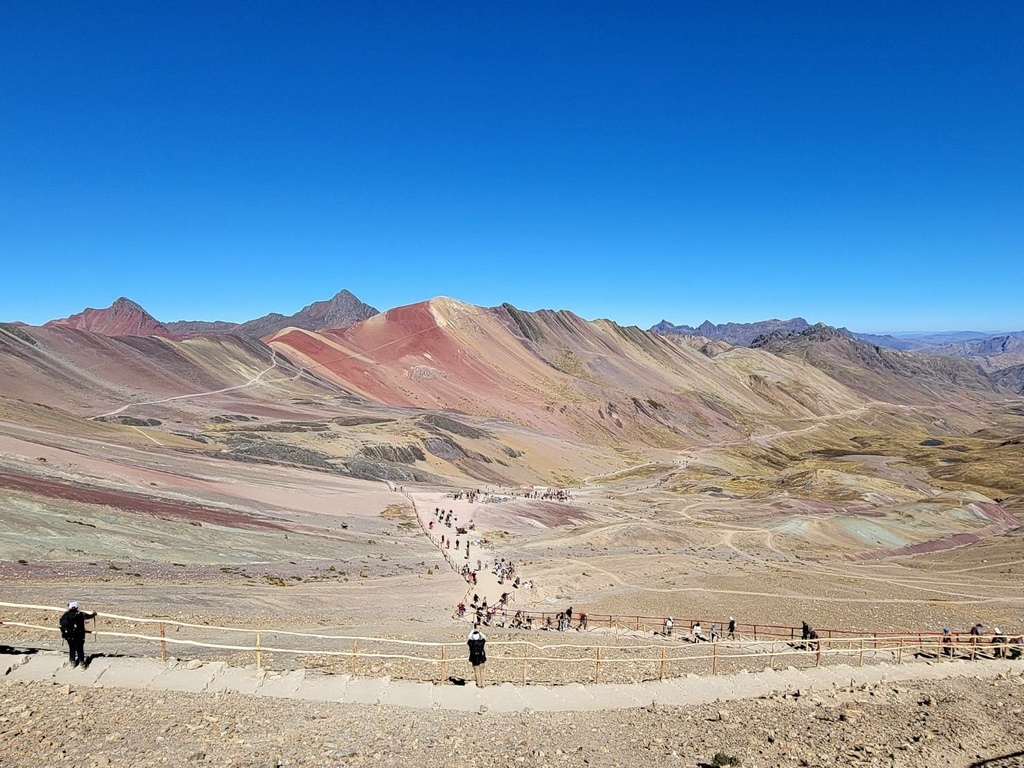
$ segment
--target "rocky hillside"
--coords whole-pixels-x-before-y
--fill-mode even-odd
[[[1002,386],[1015,393],[1024,395],[1024,364],[1002,369],[991,374],[992,379]]]
[[[835,380],[870,398],[896,403],[925,404],[954,399],[958,396],[970,396],[988,398],[1003,392],[1002,387],[991,379],[976,365],[964,360],[919,353],[903,352],[869,344],[857,339],[848,331],[819,324],[794,334],[778,331],[755,340],[751,346],[787,358],[801,360],[822,371]]]

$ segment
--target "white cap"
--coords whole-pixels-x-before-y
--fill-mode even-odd
[[[72,601],[68,603],[68,609],[78,609],[79,605],[77,601]]]

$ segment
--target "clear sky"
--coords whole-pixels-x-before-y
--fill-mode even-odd
[[[662,319],[691,324],[797,316],[860,330],[1024,329],[1024,4],[1013,2],[518,2],[249,2],[2,3],[0,14],[0,319],[39,323],[128,295],[160,319],[244,320],[273,311],[288,314],[344,288],[381,310],[442,295],[477,304],[559,309],[646,327]]]

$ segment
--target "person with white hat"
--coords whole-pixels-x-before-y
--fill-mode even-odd
[[[85,620],[90,618],[95,619],[97,612],[87,613],[79,610],[79,605],[77,601],[70,601],[67,609],[60,618],[59,625],[62,637],[68,644],[69,652],[69,660],[72,667],[85,666],[86,662],[84,651],[85,636],[88,631],[85,627]]]
[[[467,644],[469,648],[469,659],[474,671],[477,687],[484,688],[484,665],[486,661],[485,646],[486,638],[479,630],[479,624],[477,624],[467,638]]]

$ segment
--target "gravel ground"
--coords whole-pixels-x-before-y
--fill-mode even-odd
[[[1024,678],[1015,676],[992,680],[956,680],[807,691],[718,705],[596,712],[494,714],[311,703],[228,694],[205,695],[82,688],[44,683],[0,683],[0,767],[9,768],[48,766],[326,766],[339,765],[422,766],[627,766],[657,764],[701,767],[719,765],[768,768],[792,766],[970,766],[1000,768],[1022,765]]]

